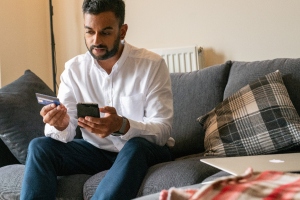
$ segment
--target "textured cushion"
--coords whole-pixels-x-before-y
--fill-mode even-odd
[[[205,178],[216,173],[220,170],[199,161],[201,157],[190,157],[192,158],[178,160],[170,162],[162,163],[150,167],[139,190],[138,196],[142,196],[155,193],[160,191],[163,189],[167,189],[171,187],[180,187],[184,186],[191,185],[202,182]],[[87,180],[84,186],[84,199],[89,200],[95,192],[98,185],[105,175],[107,171],[103,171],[93,176]]]
[[[174,118],[172,132],[172,136],[176,142],[175,146],[171,150],[175,157],[179,157],[204,151],[203,145],[204,137],[204,131],[199,129],[199,125],[195,119],[200,115],[203,115],[215,107],[219,103],[223,100],[223,94],[227,81],[229,73],[231,62],[228,62],[224,64],[213,66],[197,71],[186,73],[171,73],[172,88],[174,103]]]
[[[0,199],[7,200],[16,200],[20,199],[20,194],[23,176],[24,174],[24,170],[25,166],[23,165],[17,164],[15,165],[11,165],[0,168]]]
[[[100,172],[94,175],[87,180],[84,185],[83,190],[84,199],[87,200],[91,199],[91,198],[94,194],[100,182],[104,177],[108,170],[107,170]]]
[[[206,155],[231,156],[241,156],[263,154],[273,153],[288,149],[300,144],[300,119],[290,99],[282,79],[280,71],[277,71],[260,78],[256,81],[247,85],[226,99],[207,114],[197,119],[204,127],[206,131],[205,136],[205,149]]]
[[[173,162],[162,163],[152,166],[148,171],[146,175],[139,191],[138,196],[141,196],[155,193],[160,191],[164,189],[168,189],[172,187],[182,187],[196,184],[202,182],[206,178],[216,173],[221,170],[201,162],[200,163],[200,158],[204,157],[193,157],[193,158],[171,161]]]
[[[76,174],[74,175],[58,177],[57,186],[58,186],[57,191],[56,199],[61,200],[82,200],[84,196],[83,192],[83,188],[85,183],[91,176],[92,175],[80,174]]]
[[[0,137],[12,153],[18,160],[19,162],[24,164],[26,159],[28,145],[31,140],[36,137],[44,136],[44,124],[41,117],[39,113],[43,105],[38,104],[36,99],[35,92],[51,95],[55,95],[53,91],[37,76],[32,72],[30,70],[26,70],[24,74],[19,78],[13,82],[4,87],[0,89]]]
[[[0,168],[0,200],[16,200],[20,199],[20,195],[25,166],[26,165],[15,164],[17,165],[11,165]],[[72,199],[81,200],[83,199],[83,186],[85,182],[91,175],[77,174],[78,175],[74,175],[58,177],[57,186],[58,184],[56,199],[64,199],[68,200]]]

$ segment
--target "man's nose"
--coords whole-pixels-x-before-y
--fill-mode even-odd
[[[97,33],[94,35],[93,42],[95,46],[97,46],[101,44],[102,44],[102,38],[99,33]]]

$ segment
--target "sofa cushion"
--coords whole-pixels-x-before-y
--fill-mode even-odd
[[[148,171],[139,191],[138,196],[142,196],[159,192],[164,189],[168,189],[172,187],[182,187],[196,184],[202,182],[206,178],[216,173],[221,170],[201,162],[200,163],[200,159],[204,157],[192,157],[187,159],[183,159],[172,161],[173,162],[162,163],[152,166]]]
[[[15,200],[20,199],[20,195],[23,178],[25,166],[26,165],[16,164],[14,165],[5,166],[0,168],[0,199],[6,200]],[[90,178],[90,175],[78,174],[74,175],[58,177],[57,186],[58,184],[56,199],[67,199],[65,200],[74,199],[79,200],[83,199],[83,186],[87,179]]]
[[[83,190],[84,199],[87,200],[91,199],[95,192],[100,182],[104,177],[108,170],[106,170],[101,172],[100,172],[94,175],[87,180],[84,185]]]
[[[84,199],[83,188],[85,183],[91,176],[92,175],[82,174],[74,174],[76,175],[63,176],[56,178],[58,179],[57,184],[57,192],[56,199],[61,200],[74,200],[72,199],[80,200]]]
[[[20,194],[23,176],[24,174],[24,165],[16,164],[15,165],[11,165],[2,167],[0,169],[0,199],[9,200],[7,199],[15,200],[20,199]]]
[[[224,64],[213,66],[197,71],[186,73],[171,73],[172,88],[174,103],[174,118],[171,136],[175,139],[175,145],[171,150],[175,157],[178,157],[198,153],[204,151],[203,145],[204,137],[204,132],[201,127],[197,122],[196,119],[199,115],[203,115],[216,106],[223,98],[223,94],[227,81],[231,64],[230,60]]]
[[[220,170],[204,163],[200,162],[200,158],[203,158],[198,156],[199,157],[190,157],[186,159],[181,159],[170,162],[161,163],[150,167],[147,173],[141,186],[137,196],[142,196],[155,193],[160,191],[163,189],[167,189],[171,187],[181,187],[195,184],[200,183],[206,178],[216,173]],[[107,171],[103,171],[93,176],[87,180],[84,186],[84,199],[89,200],[95,192],[98,185],[105,175]]]
[[[280,71],[276,71],[265,76],[247,85],[226,99],[207,114],[197,119],[204,127],[206,131],[205,136],[205,143],[206,155],[231,156],[241,156],[263,154],[273,153],[288,149],[300,144],[300,118],[291,101],[282,79]]]
[[[28,144],[33,138],[43,136],[44,134],[44,124],[39,113],[43,105],[38,104],[35,94],[36,92],[51,95],[55,95],[54,93],[39,77],[29,70],[26,70],[22,76],[13,82],[0,89],[0,137],[19,162],[24,164],[26,159]]]

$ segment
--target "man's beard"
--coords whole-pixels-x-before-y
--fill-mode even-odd
[[[89,49],[86,43],[86,39],[85,42],[86,46],[88,50],[94,59],[99,60],[105,60],[110,58],[114,56],[118,52],[119,48],[120,40],[120,36],[118,36],[118,37],[115,41],[112,49],[109,51],[107,46],[103,45],[97,45],[99,46],[91,45]],[[103,48],[107,51],[106,52],[103,56],[97,56],[92,52],[94,48]]]

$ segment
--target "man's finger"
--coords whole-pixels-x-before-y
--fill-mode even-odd
[[[100,108],[100,112],[105,113],[113,114],[117,114],[116,111],[117,110],[113,107],[106,106],[102,108]]]
[[[45,106],[41,109],[40,114],[40,115],[44,117],[49,111],[53,110],[56,106],[55,104],[50,104]]]

